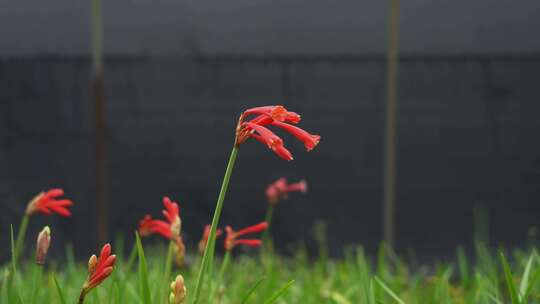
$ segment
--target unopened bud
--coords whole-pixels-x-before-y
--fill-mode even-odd
[[[48,250],[50,246],[51,238],[51,232],[49,227],[45,226],[39,234],[38,234],[36,250],[36,263],[39,265],[43,265],[45,262],[47,255]]]
[[[175,280],[171,283],[170,287],[171,291],[170,293],[169,300],[170,304],[184,304],[187,292],[187,290],[184,283],[184,279],[182,275],[178,275]]]
[[[89,260],[88,263],[88,273],[91,274],[93,273],[95,268],[97,264],[97,257],[96,255],[92,255]]]

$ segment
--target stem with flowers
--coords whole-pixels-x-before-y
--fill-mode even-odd
[[[215,251],[210,249],[214,247],[216,236],[216,232],[224,202],[225,196],[229,186],[230,179],[239,150],[239,146],[235,143],[230,155],[220,191],[216,205],[211,225],[210,232],[205,248],[201,262],[194,291],[194,294],[192,303],[196,304],[199,299],[202,284],[204,280],[209,261],[213,259]]]
[[[234,165],[240,145],[249,139],[252,138],[264,144],[281,158],[287,161],[293,160],[292,154],[284,145],[282,139],[271,131],[268,127],[274,126],[284,130],[303,142],[307,150],[310,151],[320,142],[320,135],[314,135],[293,125],[299,123],[301,119],[300,115],[294,112],[289,111],[282,106],[278,105],[276,106],[265,106],[252,108],[245,111],[240,115],[237,126],[235,144],[232,149],[219,195],[211,225],[210,234],[204,250],[194,292],[194,297],[192,303],[196,304],[199,300],[202,285],[206,273],[213,259],[217,227]],[[249,120],[247,119],[255,114],[255,117]]]

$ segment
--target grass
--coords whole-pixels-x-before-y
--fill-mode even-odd
[[[220,279],[221,285],[203,284],[200,293],[200,303],[208,303],[211,295],[216,303],[334,303],[338,304],[361,303],[518,303],[540,303],[540,258],[534,249],[492,253],[483,244],[478,244],[473,258],[467,257],[461,249],[456,250],[455,262],[441,263],[412,267],[405,261],[387,253],[383,246],[376,258],[369,258],[361,248],[348,249],[342,259],[330,259],[326,257],[309,259],[306,250],[298,250],[295,255],[287,258],[271,253],[237,254],[230,259],[226,273],[220,274],[222,259],[216,259],[216,265],[208,275],[208,281],[214,282]],[[85,263],[75,261],[71,255],[70,250],[66,250],[66,257],[50,261],[43,272],[29,259],[24,259],[15,266],[10,262],[2,266],[0,281],[0,303],[75,303],[87,274]],[[162,286],[168,249],[164,246],[143,248],[143,244],[137,239],[138,263],[133,263],[119,256],[113,275],[88,295],[85,303],[158,303],[168,298],[168,286]],[[184,276],[188,290],[188,300],[198,274],[199,256],[188,256],[190,265],[182,269],[174,268],[168,279],[169,283],[178,273]],[[113,248],[124,246],[113,243]]]

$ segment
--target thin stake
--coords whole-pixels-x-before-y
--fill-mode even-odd
[[[93,92],[95,100],[95,155],[96,167],[95,171],[96,193],[96,210],[97,232],[97,238],[98,244],[106,243],[108,231],[108,212],[106,198],[106,178],[105,155],[105,138],[104,131],[105,127],[104,116],[104,100],[103,77],[103,52],[102,43],[103,39],[102,18],[102,5],[101,0],[92,0],[92,49],[93,79]]]
[[[384,176],[383,201],[383,232],[384,240],[392,249],[395,237],[394,231],[395,213],[395,191],[396,169],[396,145],[397,141],[396,130],[397,85],[398,69],[399,37],[399,24],[400,0],[389,0],[388,39],[387,66],[387,96],[386,119],[385,153]]]

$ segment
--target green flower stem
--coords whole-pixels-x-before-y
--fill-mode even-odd
[[[26,214],[22,218],[20,226],[18,230],[15,245],[14,256],[14,260],[17,261],[20,255],[23,248],[23,245],[28,225],[30,216]]]
[[[275,206],[268,206],[265,217],[265,221],[268,225],[268,227],[263,231],[262,236],[263,244],[265,244],[268,240],[269,242],[269,237],[270,229],[274,211]]]
[[[164,277],[163,275],[162,283],[157,289],[158,295],[157,293],[158,301],[157,303],[165,303],[165,299],[163,297],[164,295],[168,295],[168,293],[167,292],[163,293],[162,291],[162,287],[164,286],[168,287],[170,282],[169,282],[171,274],[173,256],[174,254],[174,241],[171,240],[168,247],[167,256],[165,262]]]
[[[230,179],[238,152],[239,148],[236,144],[232,149],[218,198],[212,221],[210,233],[204,252],[199,271],[193,295],[194,295],[192,303],[196,304],[199,300],[201,289],[209,261],[213,259],[214,254],[214,250],[213,250],[216,238],[216,232],[220,217],[225,197],[229,184]]]
[[[38,293],[41,287],[40,285],[42,282],[43,267],[40,265],[36,265],[34,274],[32,290],[31,299],[31,304],[35,304],[37,303]]]
[[[220,288],[223,281],[224,276],[230,262],[231,257],[231,253],[228,249],[224,255],[220,270],[218,276],[218,277],[215,283],[215,287],[211,294],[210,302],[208,303],[214,303],[214,300],[216,295],[219,291]]]

